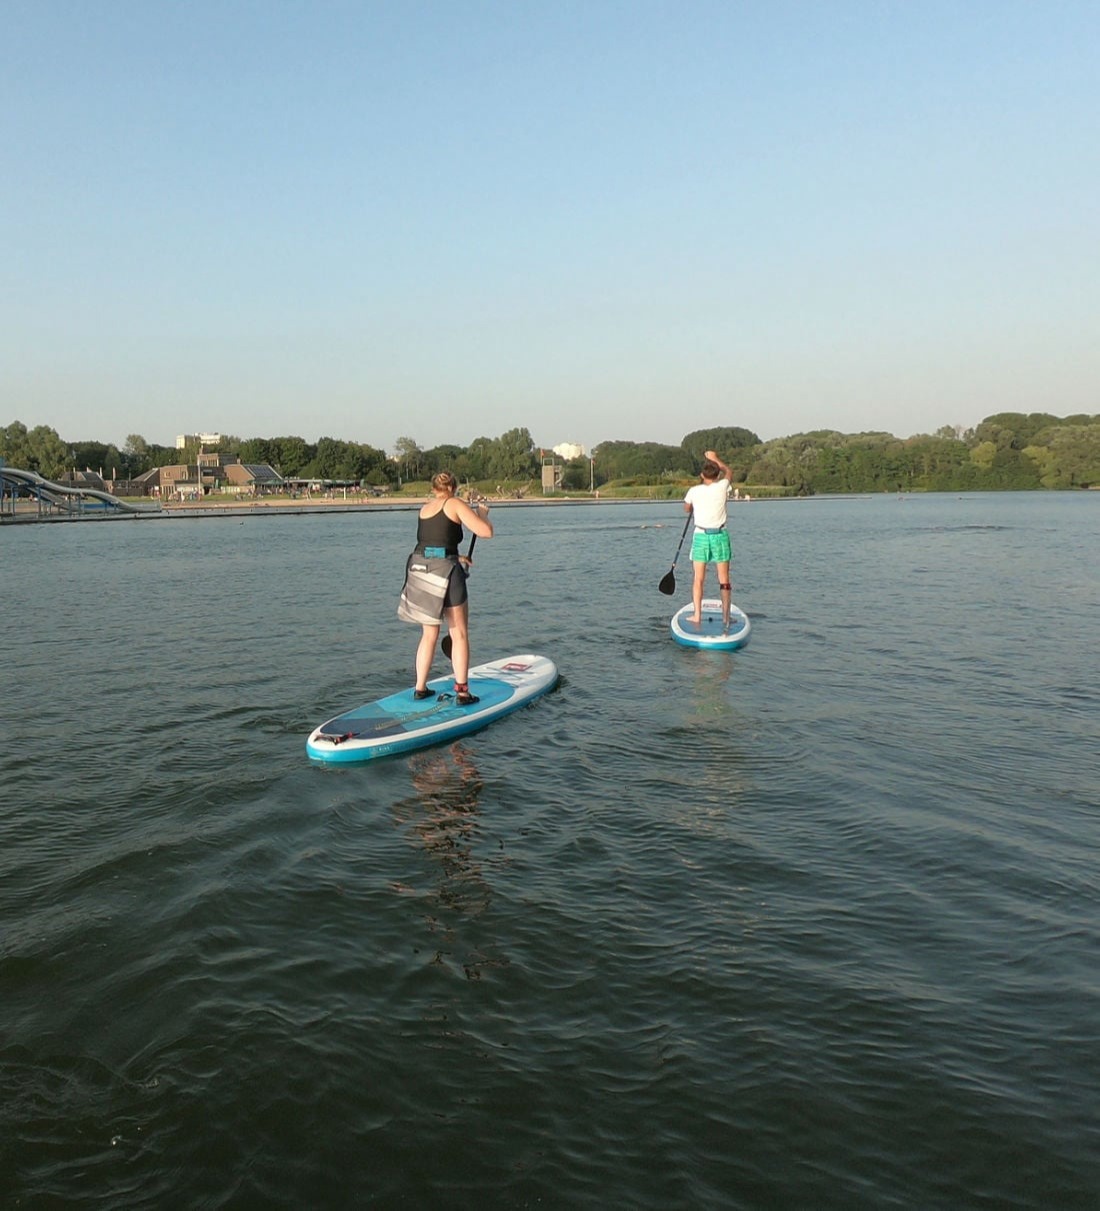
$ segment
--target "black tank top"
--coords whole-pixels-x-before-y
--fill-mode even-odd
[[[419,548],[440,547],[456,553],[462,540],[464,531],[461,523],[451,520],[446,514],[444,507],[428,518],[418,518],[417,543]]]

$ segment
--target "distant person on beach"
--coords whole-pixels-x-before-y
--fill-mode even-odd
[[[684,498],[684,511],[694,515],[695,526],[691,551],[693,566],[693,598],[694,614],[688,621],[698,626],[702,619],[702,602],[708,563],[716,563],[722,604],[723,627],[728,629],[730,617],[731,587],[729,576],[731,549],[727,525],[727,501],[732,472],[713,450],[705,451],[700,483],[689,489]]]
[[[434,476],[431,482],[432,495],[420,509],[416,545],[407,562],[405,582],[398,607],[399,618],[423,627],[416,654],[414,698],[423,700],[434,696],[427,683],[440,632],[441,621],[446,620],[450,641],[456,703],[469,706],[480,700],[468,690],[469,661],[467,580],[469,559],[459,554],[464,524],[476,537],[491,538],[494,532],[486,502],[469,505],[457,496],[457,479],[446,470]]]

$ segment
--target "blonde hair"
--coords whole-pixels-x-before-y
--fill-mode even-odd
[[[434,491],[449,491],[453,493],[457,490],[458,481],[451,471],[440,471],[431,479],[431,486]]]

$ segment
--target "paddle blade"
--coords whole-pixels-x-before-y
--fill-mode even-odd
[[[672,568],[661,580],[658,587],[660,592],[666,595],[672,595],[675,591],[675,583],[674,570]]]
[[[442,653],[445,658],[450,659],[452,652],[452,641],[450,635],[446,633],[441,642],[441,647]]]

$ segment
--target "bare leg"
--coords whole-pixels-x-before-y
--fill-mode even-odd
[[[702,615],[702,604],[707,566],[706,562],[693,561],[693,598],[694,614],[690,621],[696,624],[701,623]]]
[[[422,633],[418,646],[415,659],[416,675],[416,690],[421,691],[426,690],[436,646],[439,637],[440,629],[439,625],[422,625]]]
[[[455,682],[461,685],[467,683],[469,667],[468,602],[460,606],[449,607],[445,612],[451,644],[451,659]]]
[[[722,604],[723,623],[724,629],[728,629],[730,618],[731,596],[731,588],[721,587],[720,591]],[[729,561],[717,563],[719,586],[726,586],[730,584],[729,573]]]

